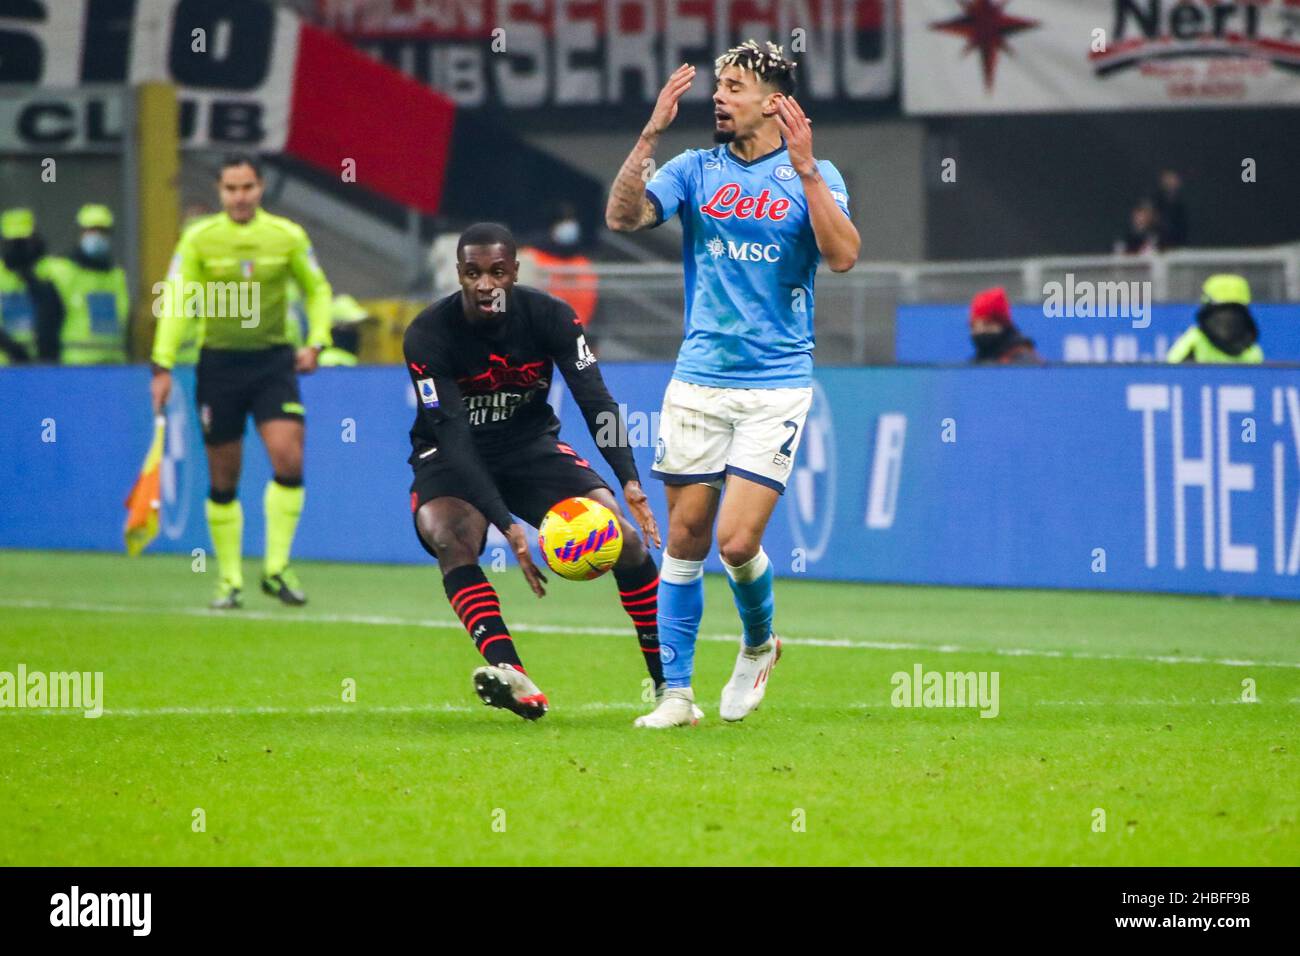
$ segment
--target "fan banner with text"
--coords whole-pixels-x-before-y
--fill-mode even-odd
[[[903,99],[905,112],[916,114],[1004,113],[1300,105],[1300,4],[1293,0],[932,0],[906,0],[903,15]]]
[[[26,0],[0,4],[0,152],[40,155],[119,152],[127,125],[123,92],[145,81],[171,82],[177,88],[181,145],[188,149],[239,149],[271,154],[284,152],[335,176],[351,171],[360,185],[429,214],[440,208],[456,108],[448,98],[365,56],[334,35],[306,23],[289,10],[256,0]]]
[[[667,76],[686,61],[711,75],[714,58],[744,39],[776,42],[799,63],[800,95],[823,115],[830,109],[886,101],[895,94],[897,51],[894,0],[316,0],[320,23],[379,59],[446,93],[461,109],[504,109],[554,120],[559,113],[582,126],[606,127],[614,116],[644,119]],[[686,94],[686,103],[708,101],[712,84],[700,82]]]

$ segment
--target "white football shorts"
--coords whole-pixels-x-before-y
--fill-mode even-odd
[[[673,379],[664,394],[652,475],[670,485],[707,484],[721,489],[727,475],[737,475],[784,493],[812,400],[812,388],[742,388],[703,386]]]

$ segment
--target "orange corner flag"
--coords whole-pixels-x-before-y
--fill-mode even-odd
[[[159,529],[160,493],[160,467],[163,454],[166,419],[160,415],[155,418],[154,436],[140,473],[125,502],[127,513],[124,529],[125,544],[128,555],[137,556],[156,538]]]

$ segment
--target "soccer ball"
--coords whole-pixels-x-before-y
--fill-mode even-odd
[[[550,509],[539,526],[538,544],[545,561],[552,571],[564,578],[577,581],[594,579],[612,568],[621,554],[623,539],[618,521],[612,511],[596,501],[585,497],[572,497],[559,502]]]

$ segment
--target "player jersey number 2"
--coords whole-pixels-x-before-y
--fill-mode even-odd
[[[798,431],[798,423],[788,420],[783,422],[784,427],[789,428],[791,432],[784,442],[780,447],[780,454],[786,457],[792,456],[792,447]]]

